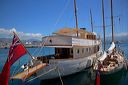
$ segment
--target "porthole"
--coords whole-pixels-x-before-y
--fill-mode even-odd
[[[52,40],[50,38],[49,42],[52,43]]]

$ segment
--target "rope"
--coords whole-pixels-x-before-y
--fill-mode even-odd
[[[13,77],[15,73],[16,74],[17,74],[21,68],[20,67],[17,71],[12,74]]]
[[[37,51],[38,53],[39,48],[39,46],[33,53],[33,56]]]
[[[13,76],[17,68],[17,66],[16,66],[13,71],[12,74]]]
[[[44,47],[45,41],[42,46],[41,49],[39,49],[40,47],[38,47],[38,49],[37,49],[33,52],[33,56],[37,52],[39,53],[37,55],[39,55],[40,54],[43,48]],[[46,41],[48,40],[46,39]],[[48,38],[48,37],[47,37]],[[38,49],[39,49],[39,50]]]
[[[62,78],[60,74],[59,68],[57,71],[59,75],[60,80],[62,85],[64,85]]]
[[[27,74],[23,80],[26,79],[29,73],[29,68],[30,68],[28,63],[27,67],[28,65],[27,73],[26,71]],[[29,58],[28,61],[29,63]]]
[[[27,81],[25,82],[29,82],[34,80],[50,72],[56,69],[56,67],[52,69],[51,69],[48,71],[38,76]]]
[[[44,42],[42,46],[37,55],[39,55],[43,48],[44,48],[44,44],[47,42]],[[47,37],[46,40],[47,41],[49,37]]]
[[[44,47],[44,44],[43,47],[42,46],[37,55],[39,55]]]
[[[12,76],[21,69],[19,67],[18,71],[17,69],[20,65],[20,64],[19,62],[19,66],[16,66],[13,71],[12,74]],[[20,63],[20,60],[19,61]]]

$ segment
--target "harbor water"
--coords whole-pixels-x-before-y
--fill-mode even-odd
[[[91,67],[90,69],[86,69],[78,73],[63,77],[62,78],[62,82],[63,80],[64,85],[95,85],[95,71],[94,73]],[[128,70],[122,70],[115,74],[104,79],[101,78],[101,85],[128,85]],[[25,81],[19,81],[21,80],[13,81],[9,81],[9,85],[15,85],[19,84],[24,85],[62,85],[60,79],[60,78],[48,80],[41,80],[38,78],[34,80],[29,82]],[[50,54],[54,54],[54,48],[28,48],[28,51],[34,56],[38,56]],[[21,66],[22,65],[28,63],[31,58],[28,56],[30,55],[26,55],[22,57],[11,67],[11,71],[10,74],[12,75],[18,71],[18,70]],[[10,49],[0,49],[0,73],[2,70],[2,68],[6,60],[8,55],[8,50]],[[128,44],[120,44],[120,48],[124,51],[126,58],[128,58]]]

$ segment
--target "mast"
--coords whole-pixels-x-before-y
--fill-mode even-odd
[[[93,26],[92,17],[92,13],[90,8],[90,13],[91,23],[92,33],[93,31]]]
[[[104,52],[106,48],[106,39],[105,34],[106,36],[105,31],[105,26],[104,13],[104,0],[102,0],[102,14],[103,24],[103,28],[104,40]]]
[[[76,4],[76,0],[74,0],[74,9],[76,22],[76,32],[78,38],[78,24],[77,13]]]
[[[111,19],[112,31],[112,42],[114,42],[114,33],[113,20],[113,9],[112,4],[112,0],[111,1]]]

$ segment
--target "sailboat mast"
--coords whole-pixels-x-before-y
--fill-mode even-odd
[[[92,33],[93,31],[93,26],[92,17],[92,13],[90,8],[90,13],[91,23]]]
[[[111,1],[111,19],[112,31],[112,42],[114,42],[114,33],[113,20],[113,11],[112,0]]]
[[[106,38],[105,34],[106,36],[105,31],[105,26],[104,13],[104,0],[102,0],[102,14],[103,24],[103,28],[104,40],[104,52],[106,48]]]
[[[74,9],[76,22],[76,32],[78,38],[78,24],[77,13],[76,4],[76,0],[74,0]]]

